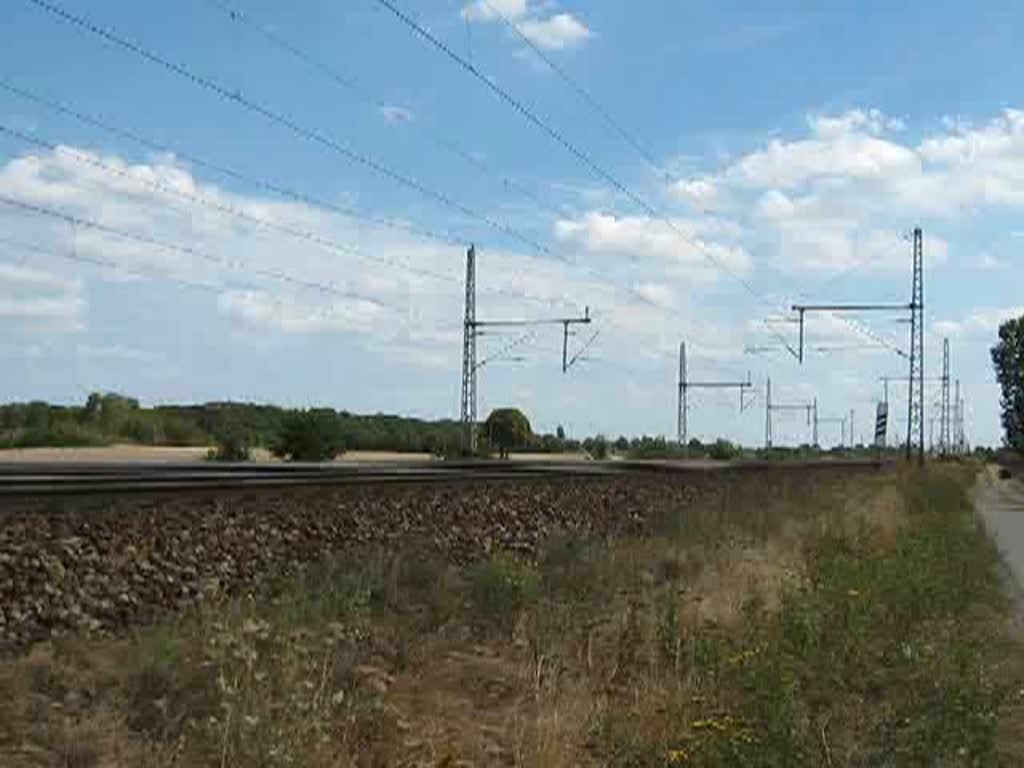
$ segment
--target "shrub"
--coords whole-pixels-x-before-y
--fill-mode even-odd
[[[285,419],[278,442],[274,449],[275,456],[295,461],[323,462],[332,460],[344,450],[342,442],[340,425],[335,414],[331,411],[319,411],[312,410],[292,413]]]
[[[708,454],[711,459],[727,461],[737,458],[740,452],[738,447],[729,441],[720,438],[709,447]]]
[[[525,563],[508,554],[500,554],[470,568],[466,574],[469,585],[470,599],[477,615],[485,625],[511,633],[520,612],[537,593],[538,581],[536,572]]]
[[[207,455],[207,460],[226,462],[241,462],[248,461],[251,457],[251,448],[248,442],[238,432],[218,437],[216,447],[211,449]]]
[[[584,441],[584,448],[594,460],[604,460],[608,458],[609,451],[609,447],[607,439],[603,435],[599,435],[593,438],[589,438]]]

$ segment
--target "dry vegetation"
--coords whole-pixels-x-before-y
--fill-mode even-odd
[[[967,474],[950,470],[921,475],[883,475],[825,484],[727,485],[720,496],[685,514],[664,515],[646,537],[598,539],[572,534],[552,535],[535,558],[501,552],[475,564],[455,566],[426,543],[405,542],[401,551],[366,548],[259,595],[208,607],[120,640],[56,641],[0,666],[0,764],[7,766],[461,766],[474,765],[573,766],[879,766],[1021,764],[1009,735],[1020,689],[1019,648],[1007,639],[993,548],[976,523],[965,494]]]

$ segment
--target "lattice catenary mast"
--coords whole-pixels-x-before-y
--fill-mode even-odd
[[[583,349],[570,359],[568,355],[568,342],[571,325],[589,325],[591,321],[588,307],[583,317],[567,317],[536,319],[520,319],[484,321],[476,318],[476,249],[472,245],[467,252],[465,307],[463,329],[463,351],[460,419],[464,435],[464,446],[471,454],[475,454],[477,447],[477,373],[486,360],[478,363],[476,341],[483,327],[503,327],[507,328],[548,325],[561,325],[563,329],[562,370],[565,374],[581,357]],[[596,334],[584,346],[584,350],[594,341]]]
[[[679,355],[679,369],[677,415],[677,441],[680,446],[686,447],[688,436],[688,401],[687,396],[688,390],[693,388],[716,389],[738,389],[740,393],[740,406],[741,412],[746,409],[747,405],[745,398],[746,391],[752,387],[749,373],[746,381],[692,381],[688,379],[687,366],[686,343],[681,341]]]

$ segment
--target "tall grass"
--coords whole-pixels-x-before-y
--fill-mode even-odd
[[[150,765],[279,766],[512,764],[546,766],[761,766],[994,765],[1000,713],[1018,677],[1005,656],[1004,615],[992,546],[976,523],[965,493],[970,477],[954,467],[922,474],[892,475],[814,486],[773,476],[727,482],[698,509],[653,521],[650,536],[605,541],[554,532],[536,557],[498,553],[483,562],[458,568],[415,542],[395,551],[361,550],[271,590],[109,643],[64,642],[48,653],[0,667],[0,682],[13,694],[0,700],[0,764],[17,744],[32,743],[54,755],[75,753],[76,766],[110,765],[117,749]]]

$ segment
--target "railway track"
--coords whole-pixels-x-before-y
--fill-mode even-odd
[[[500,461],[455,462],[290,464],[254,463],[239,464],[142,462],[73,463],[69,462],[28,463],[0,463],[0,497],[83,495],[224,490],[268,487],[362,485],[405,483],[454,483],[480,481],[509,481],[556,477],[601,477],[650,473],[675,473],[736,472],[833,469],[870,470],[882,467],[881,462],[865,461],[814,460],[797,462],[625,461],[591,462]]]

